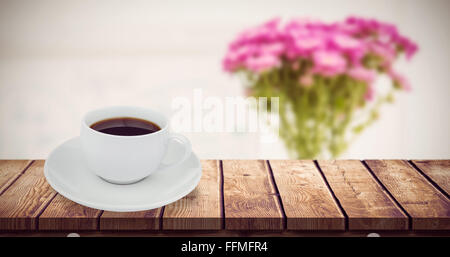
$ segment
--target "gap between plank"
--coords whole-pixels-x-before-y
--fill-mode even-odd
[[[161,211],[159,217],[159,229],[160,231],[163,230],[163,217],[165,209],[165,206],[160,207],[161,209]]]
[[[361,160],[362,163],[369,172],[371,175],[375,180],[382,188],[385,192],[397,206],[399,208],[403,211],[403,212],[408,218],[408,230],[412,231],[412,218],[409,214],[401,205],[378,178],[373,171],[366,162],[365,160]]]
[[[104,210],[100,210],[100,212],[98,216],[96,217],[97,219],[97,228],[96,230],[100,231],[101,218],[102,214],[103,216]]]
[[[282,202],[281,196],[278,189],[273,173],[269,160],[266,160],[266,162],[271,181],[274,187],[277,197],[278,201],[282,214],[283,218],[282,222],[283,226],[283,230],[287,230],[287,217],[285,211],[284,206]]]
[[[220,173],[220,182],[219,186],[221,201],[221,229],[224,230],[225,230],[225,212],[224,193],[224,179],[223,168],[223,164],[222,160],[219,160],[219,168],[218,166]]]
[[[450,197],[448,193],[444,190],[430,177],[422,171],[419,167],[415,165],[415,163],[410,160],[406,161],[419,173],[430,183],[439,191],[449,199],[450,199]]]
[[[349,231],[349,219],[347,214],[336,195],[335,194],[330,185],[321,168],[317,160],[315,160],[313,161],[320,174],[326,185],[332,196],[339,208],[341,212],[344,216],[345,220],[345,231]]]
[[[19,172],[17,176],[12,180],[10,184],[3,189],[4,190],[0,192],[0,196],[1,195],[11,187],[25,172],[35,161],[36,160],[32,160],[21,172]]]
[[[41,211],[40,211],[35,219],[36,219],[36,226],[35,230],[40,230],[39,227],[39,218],[45,210],[50,204],[58,194],[55,190],[55,193],[53,197],[45,204]]]

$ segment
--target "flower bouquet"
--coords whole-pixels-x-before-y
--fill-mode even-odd
[[[303,20],[293,20],[282,24],[278,18],[243,32],[230,44],[223,62],[224,69],[229,72],[243,74],[248,84],[249,95],[257,97],[279,97],[280,135],[290,152],[295,154],[297,158],[313,158],[329,156],[336,157],[346,149],[351,138],[373,122],[378,116],[378,110],[381,104],[392,101],[392,90],[410,90],[410,85],[404,77],[393,69],[393,63],[404,53],[407,59],[411,58],[418,49],[417,45],[406,37],[400,34],[394,25],[371,19],[351,17],[343,21],[328,24],[319,21]],[[381,95],[376,92],[374,84],[377,77],[385,73],[393,82],[391,92]],[[363,120],[354,118],[356,112],[365,113]]]

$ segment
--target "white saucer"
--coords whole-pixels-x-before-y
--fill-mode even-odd
[[[50,155],[45,163],[44,172],[47,181],[52,187],[52,188],[65,197],[82,205],[97,209],[120,212],[148,210],[163,206],[178,200],[191,192],[199,183],[202,173],[200,161],[194,153],[184,162],[175,167],[160,171],[156,171],[146,178],[136,183],[128,185],[118,185],[109,183],[100,178],[90,171],[86,166],[81,155],[81,147],[79,137],[76,137],[65,142],[54,150]],[[176,148],[168,151],[176,152]]]

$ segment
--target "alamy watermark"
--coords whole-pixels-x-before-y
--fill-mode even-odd
[[[219,133],[258,133],[262,142],[268,143],[277,141],[279,132],[279,97],[273,97],[269,98],[265,97],[214,97],[212,96],[204,97],[202,89],[198,88],[193,90],[193,97],[173,97],[171,107],[174,112],[171,121],[172,129],[177,132],[196,132]]]

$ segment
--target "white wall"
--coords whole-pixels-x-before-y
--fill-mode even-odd
[[[79,122],[83,113],[99,106],[121,104],[141,105],[159,109],[170,115],[170,102],[173,96],[191,96],[193,88],[202,87],[206,95],[229,96],[242,94],[240,82],[221,71],[220,61],[228,43],[240,30],[276,16],[287,18],[307,16],[329,21],[341,19],[351,14],[374,17],[397,24],[400,31],[418,42],[420,50],[413,62],[399,62],[399,68],[412,80],[413,92],[398,95],[396,103],[383,109],[381,119],[357,139],[343,158],[450,158],[450,101],[450,77],[449,73],[450,51],[449,13],[450,1],[362,0],[330,1],[166,1],[82,1],[78,0],[62,1],[0,1],[0,158],[45,158],[49,151],[65,140],[78,134]],[[256,136],[239,134],[210,134],[188,133],[196,152],[203,158],[287,158],[282,144],[260,144]]]

